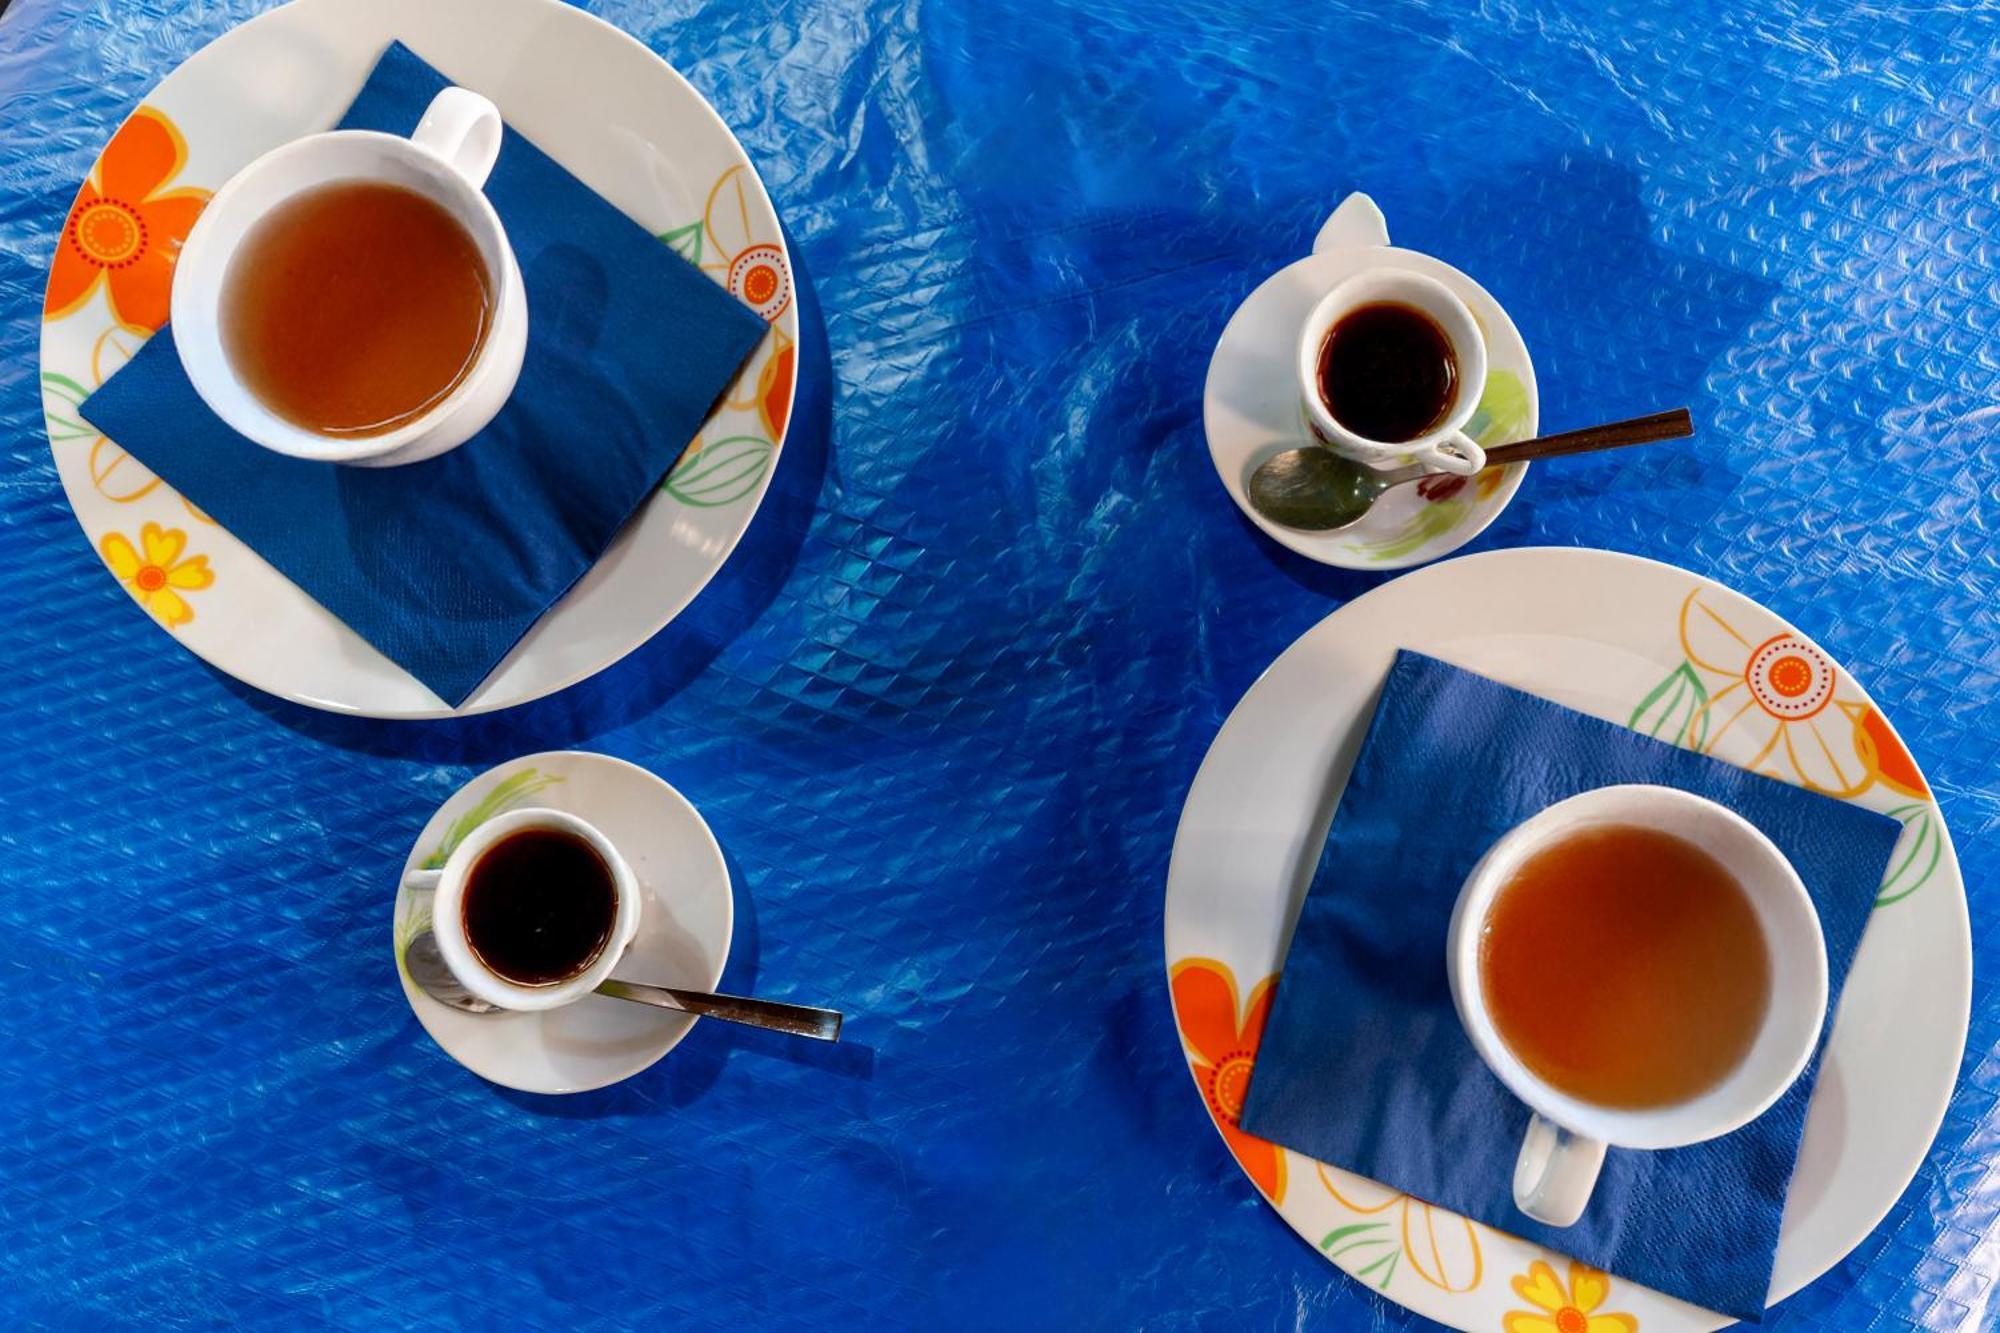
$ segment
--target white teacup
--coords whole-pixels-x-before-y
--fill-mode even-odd
[[[1595,789],[1554,804],[1505,834],[1474,867],[1460,893],[1451,923],[1446,956],[1455,1006],[1472,1042],[1493,1073],[1533,1111],[1512,1181],[1516,1206],[1526,1215],[1552,1226],[1568,1226],[1579,1218],[1594,1188],[1608,1146],[1658,1150],[1702,1142],[1735,1130],[1765,1112],[1801,1074],[1818,1042],[1828,999],[1828,970],[1821,926],[1805,886],[1781,852],[1753,824],[1718,804],[1675,788],[1634,784]],[[1720,1083],[1681,1103],[1641,1109],[1615,1108],[1586,1102],[1550,1086],[1526,1067],[1497,1032],[1482,992],[1479,957],[1484,926],[1497,895],[1530,855],[1593,825],[1635,825],[1667,832],[1694,844],[1716,859],[1741,885],[1762,930],[1771,964],[1769,1004],[1747,1055]]]
[[[509,1010],[549,1010],[582,998],[608,979],[637,931],[641,912],[641,893],[632,871],[608,839],[593,826],[578,817],[552,809],[532,808],[501,814],[477,826],[454,850],[441,869],[412,871],[405,879],[406,888],[436,890],[431,907],[433,931],[442,957],[456,979],[478,998]],[[591,845],[611,872],[616,906],[611,933],[591,963],[571,978],[547,985],[524,985],[492,971],[478,958],[468,941],[464,926],[464,891],[473,869],[487,850],[513,833],[542,828],[572,835]]]
[[[409,463],[438,455],[472,437],[495,416],[512,392],[524,359],[528,324],[522,277],[499,217],[481,190],[501,147],[502,121],[492,102],[463,88],[447,88],[434,99],[411,137],[346,129],[303,137],[270,151],[243,168],[214,195],[189,235],[175,267],[170,310],[174,339],[184,369],[203,402],[238,433],[276,452],[305,459],[376,466]],[[383,434],[363,437],[327,435],[299,427],[271,411],[244,386],[223,345],[220,308],[231,263],[250,229],[275,207],[301,192],[335,182],[360,179],[394,184],[418,192],[444,208],[474,240],[492,287],[493,318],[475,362],[452,392],[423,415]]]
[[[1484,449],[1463,430],[1476,411],[1484,390],[1489,362],[1483,334],[1469,309],[1446,285],[1430,277],[1392,267],[1376,267],[1354,274],[1337,285],[1314,306],[1303,325],[1298,346],[1298,376],[1307,420],[1321,441],[1335,452],[1373,467],[1389,469],[1415,462],[1459,475],[1475,474],[1485,466]],[[1363,306],[1386,303],[1412,306],[1433,321],[1444,334],[1457,361],[1452,400],[1437,422],[1421,436],[1401,442],[1384,442],[1363,437],[1342,424],[1319,392],[1319,359],[1328,334],[1342,318]]]

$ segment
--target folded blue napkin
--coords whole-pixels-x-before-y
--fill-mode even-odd
[[[510,402],[481,434],[440,458],[398,467],[368,468],[294,460],[269,452],[237,435],[203,405],[181,369],[170,329],[163,329],[81,407],[82,414],[392,660],[456,706],[485,678],[536,620],[590,568],[679,457],[767,329],[764,321],[510,129],[485,190],[502,220],[524,275],[530,330],[521,376]],[[408,134],[448,80],[398,43],[387,49],[339,126]]]
[[[1895,820],[1674,747],[1406,650],[1398,655],[1341,802],[1296,928],[1255,1064],[1240,1126],[1252,1133],[1698,1305],[1755,1321],[1764,1307],[1785,1200],[1818,1061],[1766,1114],[1736,1132],[1694,1147],[1654,1152],[1611,1149],[1583,1219],[1569,1228],[1547,1228],[1516,1211],[1510,1179],[1530,1112],[1485,1068],[1462,1031],[1448,988],[1444,951],[1449,918],[1463,879],[1487,847],[1511,827],[1553,802],[1599,786],[1640,782],[1679,787],[1718,802],[1752,821],[1791,860],[1818,907],[1828,953],[1832,1013],[1901,827]],[[1551,966],[1589,966],[1594,960],[1551,960]]]

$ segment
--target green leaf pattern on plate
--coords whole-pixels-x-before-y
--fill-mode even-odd
[[[395,934],[395,954],[399,968],[407,977],[406,954],[411,943],[425,931],[431,928],[433,918],[429,906],[410,911],[406,918],[399,922]]]
[[[692,264],[699,265],[702,257],[704,224],[699,221],[657,234],[658,238]]]
[[[1530,406],[1525,386],[1517,375],[1506,371],[1493,371],[1489,375],[1481,400],[1467,427],[1468,433],[1482,445],[1508,443],[1526,437]]]
[[[1707,738],[1708,715],[1702,706],[1708,702],[1708,692],[1691,663],[1684,661],[1642,700],[1626,723],[1629,728],[1669,743],[1700,750]],[[1696,734],[1687,735],[1691,722]]]
[[[774,448],[770,441],[756,436],[734,436],[712,441],[677,465],[663,484],[666,492],[687,504],[707,508],[728,505],[754,492],[770,463]]]
[[[1886,812],[1903,823],[1905,832],[1875,900],[1875,906],[1879,908],[1901,901],[1926,883],[1941,860],[1943,842],[1938,825],[1939,815],[1935,807],[1927,802],[1913,802]]]
[[[1386,1220],[1348,1224],[1334,1228],[1320,1241],[1320,1247],[1332,1259],[1342,1254],[1387,1246],[1388,1250],[1364,1268],[1352,1270],[1356,1277],[1366,1279],[1377,1270],[1381,1270],[1381,1277],[1376,1284],[1379,1290],[1386,1290],[1402,1254],[1399,1244],[1391,1234]]]
[[[91,391],[71,377],[47,371],[42,376],[45,395],[44,407],[49,437],[53,443],[62,443],[70,440],[94,437],[99,432],[82,420],[78,409]]]
[[[421,869],[437,869],[442,867],[456,849],[472,831],[495,816],[521,806],[532,796],[563,780],[558,776],[544,775],[534,768],[525,768],[502,779],[466,813],[452,822],[437,849],[420,864]]]

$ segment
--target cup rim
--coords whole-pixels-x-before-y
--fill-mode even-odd
[[[626,861],[602,832],[579,816],[547,807],[530,807],[503,813],[477,826],[454,850],[441,871],[431,904],[431,927],[446,965],[458,981],[479,998],[510,1011],[543,1011],[574,1003],[609,978],[637,931],[641,909],[639,886]],[[617,904],[611,933],[587,968],[561,982],[536,987],[514,982],[492,971],[474,955],[463,929],[463,893],[472,869],[487,850],[512,833],[533,828],[559,829],[587,841],[610,868]]]
[[[375,436],[332,437],[294,425],[268,412],[256,419],[243,414],[233,396],[253,397],[229,364],[225,346],[221,359],[229,378],[226,386],[215,381],[207,363],[181,359],[188,378],[205,404],[234,431],[262,447],[284,455],[319,462],[359,462],[396,453],[432,431],[496,374],[503,340],[495,335],[520,278],[503,224],[483,189],[473,187],[440,155],[406,137],[373,130],[339,129],[303,136],[273,148],[240,169],[210,198],[180,249],[170,289],[169,320],[177,334],[206,320],[195,285],[211,273],[216,306],[220,305],[233,259],[253,221],[227,250],[215,251],[221,220],[261,175],[297,157],[325,151],[328,143],[366,142],[389,154],[417,160],[462,206],[452,210],[455,221],[480,228],[485,245],[501,262],[487,265],[491,288],[489,325],[473,364],[453,390],[418,417],[393,430]],[[343,181],[373,179],[374,172],[358,171],[320,175],[280,195],[283,203],[306,191]]]
[[[1635,782],[1595,788],[1551,804],[1502,835],[1468,874],[1454,909],[1447,939],[1447,963],[1453,1002],[1465,1032],[1489,1070],[1530,1109],[1570,1132],[1620,1147],[1650,1149],[1680,1147],[1722,1136],[1762,1116],[1797,1080],[1817,1049],[1825,1028],[1829,986],[1823,930],[1809,893],[1787,858],[1756,825],[1719,803],[1677,788]],[[1797,912],[1797,930],[1784,942],[1767,938],[1775,958],[1784,947],[1805,964],[1804,991],[1793,996],[1798,1035],[1780,1058],[1767,1058],[1757,1079],[1746,1061],[1715,1085],[1686,1100],[1658,1107],[1628,1108],[1604,1106],[1562,1092],[1531,1072],[1503,1041],[1487,1010],[1479,979],[1480,929],[1500,889],[1527,854],[1579,829],[1602,824],[1648,824],[1645,812],[1620,806],[1633,801],[1678,807],[1683,814],[1711,821],[1758,860],[1758,881]],[[1713,1098],[1710,1115],[1692,1114]],[[1616,814],[1594,814],[1606,806],[1619,810]],[[1754,899],[1759,889],[1746,884]]]
[[[1396,459],[1452,437],[1469,423],[1483,394],[1489,360],[1484,332],[1465,301],[1446,284],[1433,276],[1391,266],[1375,265],[1348,275],[1315,302],[1301,327],[1297,351],[1297,378],[1308,419],[1331,447],[1352,451],[1355,458]],[[1379,441],[1357,433],[1339,422],[1318,391],[1318,359],[1327,333],[1345,310],[1363,304],[1352,295],[1356,288],[1383,282],[1419,291],[1444,308],[1458,328],[1444,330],[1459,361],[1458,401],[1440,421],[1422,434],[1400,442]],[[1476,356],[1477,375],[1469,374],[1468,351]],[[1434,310],[1420,305],[1425,314],[1436,318]]]

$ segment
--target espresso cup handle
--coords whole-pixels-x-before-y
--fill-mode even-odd
[[[416,891],[435,890],[441,881],[442,871],[434,869],[415,870],[406,875],[402,883],[405,888]]]
[[[1487,465],[1484,449],[1462,430],[1447,437],[1425,445],[1416,450],[1414,455],[1419,462],[1442,471],[1467,476],[1477,473]]]
[[[411,136],[411,141],[445,161],[475,189],[482,188],[496,160],[501,145],[503,124],[498,110],[489,99],[463,88],[449,87],[435,96]]]
[[[1554,1227],[1568,1227],[1579,1219],[1591,1195],[1600,1172],[1606,1150],[1605,1142],[1573,1134],[1536,1114],[1531,1118],[1515,1169],[1513,1189],[1516,1208],[1529,1217]]]

